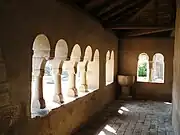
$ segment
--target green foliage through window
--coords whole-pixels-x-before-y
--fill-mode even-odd
[[[145,62],[140,64],[139,63],[138,70],[138,76],[141,77],[147,77],[147,63]]]

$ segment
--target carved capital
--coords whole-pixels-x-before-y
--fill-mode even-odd
[[[33,74],[33,76],[37,76],[42,77],[44,76],[44,69],[34,69]]]

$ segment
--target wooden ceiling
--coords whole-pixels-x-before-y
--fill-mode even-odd
[[[165,37],[173,37],[174,35],[175,14],[176,10],[175,0],[65,0],[66,3],[75,5],[87,12],[93,16],[97,18],[104,27],[104,28],[111,29],[119,38],[126,37],[148,36]]]

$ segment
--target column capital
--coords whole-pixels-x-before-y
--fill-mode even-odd
[[[73,61],[65,61],[63,65],[63,69],[67,71],[69,72],[67,73],[72,73],[76,74],[77,72],[77,62]]]
[[[34,69],[33,72],[33,76],[38,76],[43,77],[44,75],[44,69]]]
[[[57,75],[61,75],[62,73],[62,68],[52,68],[52,73]]]
[[[86,72],[87,70],[87,66],[88,62],[86,61],[82,61],[84,62],[79,62],[78,65],[80,72],[82,71]]]

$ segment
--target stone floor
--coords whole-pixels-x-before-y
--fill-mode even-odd
[[[111,104],[102,111],[94,116],[93,117],[89,123],[83,127],[82,127],[80,131],[73,135],[174,135],[173,130],[171,124],[171,113],[172,107],[171,103],[165,102],[143,101],[129,101],[125,102],[118,100]]]

